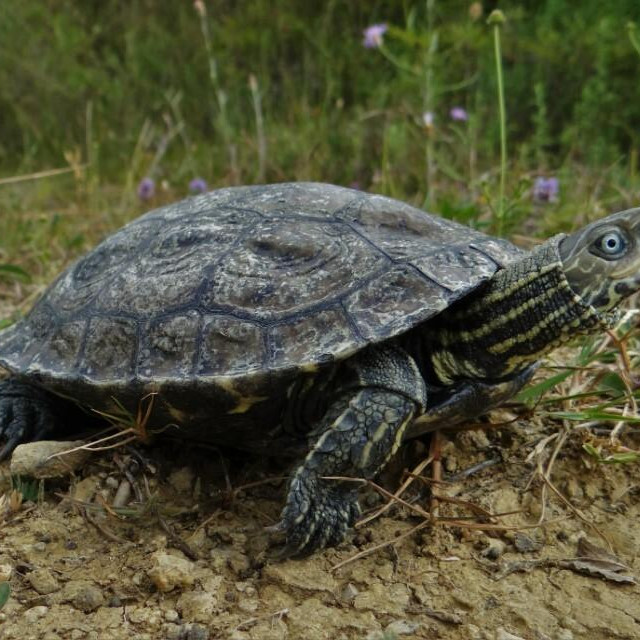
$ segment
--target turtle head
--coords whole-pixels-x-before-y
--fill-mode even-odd
[[[559,251],[566,277],[573,290],[586,302],[602,312],[610,310],[622,300],[640,289],[640,208],[635,208],[614,214],[597,221],[562,239],[559,246]]]

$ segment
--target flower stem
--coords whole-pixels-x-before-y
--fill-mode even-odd
[[[637,53],[640,55],[640,44],[638,41],[635,30],[637,26],[632,21],[627,24],[628,35],[630,42]]]
[[[429,37],[429,45],[426,51],[425,62],[424,91],[424,99],[425,111],[429,113],[434,113],[434,65],[435,57],[438,45],[438,33],[433,28],[433,16],[435,0],[426,0],[427,30]],[[434,131],[427,131],[425,151],[426,169],[426,194],[424,206],[428,208],[435,206],[436,190],[436,164],[434,154]]]
[[[507,164],[507,144],[506,121],[506,113],[504,91],[500,37],[500,25],[505,22],[504,14],[498,10],[494,10],[487,21],[493,26],[494,34],[494,50],[495,54],[499,109],[500,129],[500,151],[501,159],[499,191],[498,212],[498,221],[497,232],[499,236],[503,230],[505,208],[505,187]]]
[[[237,151],[233,139],[230,122],[227,113],[227,95],[222,86],[218,72],[217,60],[214,56],[211,33],[209,27],[206,7],[202,0],[196,0],[194,6],[200,18],[201,28],[209,65],[209,76],[217,108],[215,119],[216,130],[220,133],[229,155],[229,164],[233,182],[238,183],[239,170],[237,164]]]

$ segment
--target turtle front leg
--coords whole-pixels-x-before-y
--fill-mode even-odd
[[[0,449],[0,461],[5,459],[12,453],[16,446],[24,442],[41,440],[58,427],[60,414],[59,405],[66,402],[33,385],[11,378],[0,383],[0,441],[4,439],[4,444]]]
[[[275,527],[286,533],[286,549],[289,554],[304,554],[341,542],[360,514],[355,483],[326,479],[332,476],[371,478],[383,467],[399,447],[406,429],[415,416],[424,409],[426,398],[425,386],[415,362],[400,348],[386,347],[369,350],[348,363],[351,375],[347,375],[348,386],[340,391],[315,432],[319,434],[318,439],[302,465],[297,468],[291,480],[280,523]]]

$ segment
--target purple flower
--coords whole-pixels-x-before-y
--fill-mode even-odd
[[[208,186],[205,180],[199,177],[192,179],[189,183],[189,191],[195,194],[204,193],[208,191]]]
[[[467,121],[469,116],[467,112],[464,108],[457,106],[450,109],[449,114],[452,120],[457,121]]]
[[[559,186],[559,180],[555,177],[546,178],[542,176],[540,176],[535,179],[532,194],[533,200],[536,202],[554,202],[558,200]]]
[[[363,46],[366,48],[379,48],[383,42],[383,35],[387,30],[388,28],[386,23],[381,23],[372,25],[363,30],[363,35],[364,33]]]
[[[140,200],[146,201],[152,199],[155,194],[155,182],[151,177],[146,177],[140,181],[137,190],[137,194]]]

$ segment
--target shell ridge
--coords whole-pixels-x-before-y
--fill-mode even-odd
[[[416,272],[421,279],[425,281],[429,284],[434,285],[443,290],[446,296],[450,297],[454,294],[456,290],[446,285],[439,281],[435,278],[426,273],[421,269],[410,261],[403,262],[407,267]]]
[[[119,389],[131,378],[186,388],[198,382],[224,387],[225,378],[240,378],[243,390],[255,384],[281,385],[284,373],[346,357],[369,344],[392,339],[430,318],[480,284],[518,252],[505,242],[448,220],[440,219],[407,204],[386,197],[318,183],[229,188],[156,209],[129,223],[64,271],[35,306],[37,315],[14,339],[5,340],[4,359],[15,369],[35,375],[56,376],[59,387],[70,390],[79,379],[100,387]],[[40,335],[50,336],[40,359],[36,346]]]
[[[364,233],[356,227],[354,223],[346,222],[346,224],[353,232],[364,240],[370,247],[383,256],[393,264],[398,264],[403,261],[398,259],[392,256],[379,246],[370,238]]]
[[[497,267],[498,269],[502,269],[508,262],[501,262],[494,256],[489,252],[483,249],[481,245],[489,242],[490,241],[495,241],[495,239],[490,237],[485,239],[485,242],[476,244],[475,242],[467,244],[469,247],[493,262]],[[517,250],[514,255],[514,259],[519,255],[524,255],[525,252],[519,249],[514,245],[509,246],[509,251],[513,251]]]
[[[204,269],[202,281],[195,291],[192,300],[192,304],[201,309],[205,308],[202,299],[204,293],[210,285],[215,272],[223,261],[234,251],[238,248],[243,241],[254,231],[260,221],[255,221],[246,227],[242,232],[238,233],[236,237],[226,250],[211,264]]]
[[[164,216],[158,215],[161,210],[154,210],[130,222],[113,234],[108,236],[91,251],[71,263],[49,286],[43,296],[55,290],[67,277],[74,281],[76,277],[76,272],[81,264],[108,240],[118,234],[123,234],[125,230],[134,226],[141,220],[159,219],[162,225],[166,223]],[[121,271],[117,270],[105,278],[98,288],[81,304],[61,314],[57,313],[57,318],[62,322],[71,322],[75,319],[85,317],[88,321],[90,317],[96,314],[96,309],[87,316],[87,310],[93,306],[96,300],[101,298],[103,294],[113,283]],[[119,263],[119,267],[131,265],[136,257],[147,250],[155,234],[147,233],[143,237],[135,252],[131,252],[131,256],[122,263]]]
[[[341,308],[349,326],[358,343],[363,345],[367,342],[365,337],[361,332],[354,319],[351,315],[346,307],[344,297],[338,301]]]

